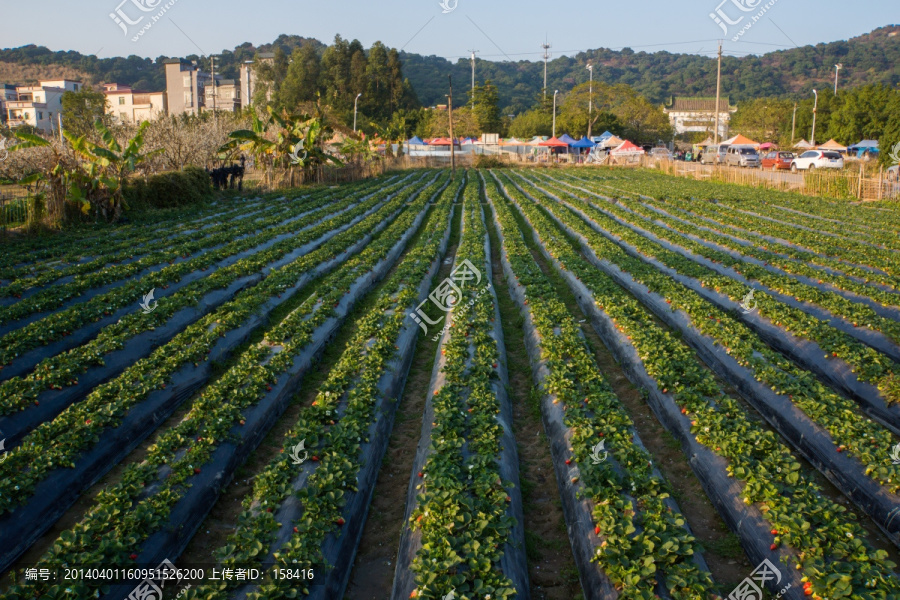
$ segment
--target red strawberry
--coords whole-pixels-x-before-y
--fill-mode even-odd
[[[299,531],[300,530],[296,527],[293,527],[293,531],[294,533],[298,533]]]
[[[601,527],[597,526],[595,528],[595,534],[599,535],[600,533],[600,528]]]
[[[313,456],[311,459],[312,461],[317,462],[319,461],[319,457],[317,456]]]
[[[511,498],[510,496],[506,496],[506,500],[507,502],[511,502]]]
[[[566,465],[570,465],[571,463],[571,459],[566,459],[565,463]]]
[[[423,472],[419,471],[418,473],[418,477],[421,478],[424,476]]]
[[[272,507],[269,507],[265,510],[269,513],[272,513],[273,510]]]
[[[778,531],[776,529],[772,529],[771,532],[772,535],[778,535]]]
[[[336,524],[340,525],[338,526],[342,526],[345,524],[345,520],[341,517],[340,517],[336,520]]]
[[[201,469],[198,467],[199,468],[194,468],[194,473],[197,474],[201,473]]]
[[[85,422],[86,425],[90,425],[92,422],[92,420],[90,419],[86,419]]]
[[[133,554],[130,554],[129,558],[134,561],[135,560],[139,557],[138,556],[136,553],[131,553]]]
[[[770,545],[770,550],[774,551],[775,550],[777,549],[778,545],[774,543]]]

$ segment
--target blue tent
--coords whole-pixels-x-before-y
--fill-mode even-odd
[[[862,140],[858,143],[848,147],[848,152],[855,152],[859,158],[862,158],[865,153],[867,152],[871,154],[879,152],[879,142],[876,140]]]
[[[585,137],[584,137],[570,145],[574,148],[591,148],[595,146],[595,145],[592,141]]]
[[[576,141],[576,140],[567,134],[564,134],[558,138],[561,141],[565,143],[570,146],[572,146]]]
[[[418,136],[414,136],[414,137],[408,140],[408,144],[411,145],[426,145],[424,141],[420,138]]]
[[[599,137],[604,140],[609,138],[613,137],[613,134],[607,130],[602,134]]]

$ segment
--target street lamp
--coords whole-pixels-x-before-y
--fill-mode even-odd
[[[817,103],[818,97],[817,90],[813,89],[813,92],[815,96],[814,106],[813,113],[813,118],[811,140],[811,145],[815,148],[815,129],[816,123]]]
[[[592,114],[592,83],[593,65],[588,62],[587,67],[590,73],[589,102],[589,111],[588,134],[587,133],[589,139],[591,136],[591,128],[592,124],[591,120]]]
[[[835,95],[837,94],[838,80],[838,74],[839,70],[843,68],[842,62],[838,64],[835,64],[835,78],[834,91]]]
[[[356,132],[357,128],[357,110],[358,100],[360,96],[361,98],[362,93],[358,93],[356,97],[354,103],[354,122],[353,129],[354,133]]]
[[[555,89],[553,99],[553,117],[552,134],[555,139],[556,128],[555,130],[556,124],[556,101],[558,90]]]

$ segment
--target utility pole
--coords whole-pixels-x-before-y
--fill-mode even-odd
[[[795,136],[796,114],[798,105],[799,104],[795,102],[794,111],[793,109],[792,126],[792,131],[791,144],[792,142],[792,145],[795,138]]]
[[[816,125],[817,105],[818,95],[816,89],[812,89],[815,96],[814,106],[813,111],[813,117],[811,138],[810,142],[813,147],[815,147],[815,129]]]
[[[839,70],[843,68],[843,67],[842,63],[840,63],[835,65],[835,77],[834,92],[835,96],[837,94],[838,82],[838,74]]]
[[[552,134],[555,139],[556,135],[556,101],[558,90],[555,90],[553,98],[553,113],[552,130]]]
[[[453,174],[455,175],[455,142],[453,133],[452,112],[452,76],[448,75],[449,86],[448,103],[448,109],[449,129],[451,152],[451,169]]]
[[[472,74],[471,78],[472,100],[472,107],[474,110],[475,104],[475,95],[474,91],[475,85],[475,69],[476,65],[475,56],[479,50],[470,50],[471,56],[471,66]]]
[[[544,68],[543,93],[544,98],[546,99],[547,87],[547,66],[550,55],[548,51],[551,47],[551,46],[545,39],[545,43],[541,45],[544,51],[543,58],[545,63]]]
[[[588,62],[587,67],[590,73],[589,101],[589,108],[588,131],[587,135],[590,140],[591,135],[592,123],[592,85],[593,65]]]
[[[215,77],[215,68],[214,63],[215,55],[210,55],[211,65],[211,84],[213,88],[213,108],[214,118],[216,129],[218,129],[217,108],[217,89]]]
[[[721,81],[721,71],[722,49],[722,43],[720,40],[718,50],[717,82],[716,100],[715,111],[716,109],[715,120],[714,145],[718,146],[719,140],[720,105]]]

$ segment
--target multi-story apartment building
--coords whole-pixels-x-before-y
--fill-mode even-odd
[[[174,115],[185,113],[197,115],[201,113],[204,108],[206,99],[206,87],[210,84],[211,78],[209,74],[201,71],[196,64],[180,59],[168,59],[164,61],[166,78],[166,102],[169,114]]]
[[[256,64],[254,61],[246,61],[240,67],[240,104],[242,109],[252,104],[253,100],[253,96],[257,85],[257,75],[254,68]],[[274,62],[274,53],[269,52],[267,53],[258,53],[258,62]]]
[[[4,85],[2,103],[7,127],[15,127],[28,125],[47,132],[52,132],[58,128],[59,118],[62,108],[62,95],[67,91],[78,92],[82,86],[80,81],[62,79],[39,81],[37,85],[29,85],[15,86],[15,94],[9,85]]]
[[[239,83],[231,79],[218,79],[218,75],[213,84],[206,86],[205,91],[205,110],[230,111],[232,112],[240,110],[242,106],[241,95],[241,89]]]
[[[134,123],[147,120],[151,120],[167,114],[167,95],[165,91],[150,92],[135,90],[130,87],[114,83],[102,84],[107,101],[106,106],[106,112],[121,122],[129,122]]]

